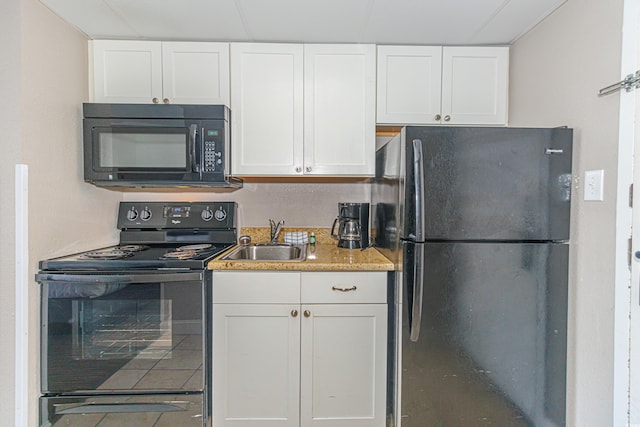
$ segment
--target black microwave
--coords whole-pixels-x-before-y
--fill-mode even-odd
[[[170,187],[189,186],[242,187],[242,181],[231,176],[230,165],[230,109],[223,105],[178,105],[83,103],[84,176],[85,181],[101,186],[142,187]]]

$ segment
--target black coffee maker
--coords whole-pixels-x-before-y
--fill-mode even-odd
[[[338,247],[353,249],[366,249],[369,245],[369,203],[338,203],[338,215],[334,221],[331,232],[332,237],[338,239]]]

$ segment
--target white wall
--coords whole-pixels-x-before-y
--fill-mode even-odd
[[[23,162],[29,166],[29,255],[30,279],[36,273],[38,260],[89,247],[115,239],[114,224],[114,210],[120,194],[97,189],[82,182],[80,123],[80,104],[87,99],[87,57],[86,38],[64,23],[36,0],[3,0],[0,4],[0,52],[0,92],[4,95],[0,107],[0,139],[3,147],[0,162],[0,212],[2,220],[0,231],[0,300],[4,303],[0,312],[0,337],[3,347],[0,353],[0,425],[14,425],[14,354],[15,300],[14,187],[14,164]],[[29,426],[37,425],[37,409],[39,356],[39,286],[31,280],[29,292]]]
[[[246,226],[253,227],[267,227],[269,218],[276,220],[285,219],[285,227],[331,227],[333,220],[338,212],[337,203],[342,202],[370,202],[369,184],[363,181],[348,183],[282,183],[265,183],[245,182],[243,188],[235,191],[203,191],[195,193],[181,192],[145,192],[128,192],[123,195],[126,201],[146,200],[150,201],[155,200],[162,201],[166,200],[195,201],[234,201],[238,203],[238,222],[240,227]]]
[[[622,0],[570,0],[556,12],[513,45],[511,52],[510,97],[510,126],[568,126],[574,128],[574,172],[577,180],[574,189],[571,246],[569,327],[568,426],[613,426],[614,265],[618,126],[619,114],[619,94],[601,98],[596,95],[599,89],[619,80],[621,59]],[[603,202],[583,201],[581,181],[585,170],[605,169],[605,195]]]
[[[15,273],[14,218],[14,165],[20,161],[21,144],[15,142],[21,141],[21,118],[19,109],[20,93],[20,55],[21,47],[19,33],[20,7],[19,0],[3,0],[0,4],[0,26],[2,34],[0,41],[0,92],[4,101],[0,104],[0,171],[0,231],[0,299],[3,303],[3,308],[0,312],[0,338],[3,348],[0,352],[0,378],[2,378],[0,390],[0,419],[13,421],[14,407],[14,357],[13,353],[15,338],[14,330],[15,306],[14,278]]]

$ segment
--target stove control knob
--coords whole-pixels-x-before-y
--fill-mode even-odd
[[[136,207],[130,207],[132,208],[128,211],[127,212],[127,219],[130,221],[135,221],[138,217],[138,211],[134,208]]]
[[[152,214],[151,209],[150,211],[148,207],[145,207],[143,211],[140,213],[140,217],[143,221],[147,221],[152,218]]]
[[[214,216],[214,214],[212,210],[208,207],[207,208],[203,210],[201,214],[201,218],[205,221],[210,221]]]
[[[216,220],[221,222],[225,220],[227,216],[227,212],[221,207],[219,207],[219,209],[215,211],[215,213],[214,215]]]

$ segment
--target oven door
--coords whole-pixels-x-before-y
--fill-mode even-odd
[[[211,372],[206,372],[205,355],[210,345],[207,340],[210,323],[205,310],[211,298],[211,283],[203,272],[159,272],[111,274],[40,273],[35,278],[42,284],[41,387],[44,394],[191,392],[202,392]]]

